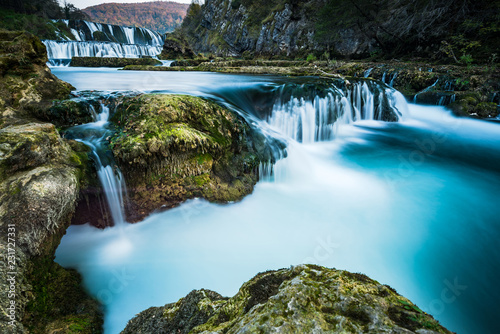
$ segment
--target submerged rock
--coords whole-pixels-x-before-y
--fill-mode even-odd
[[[118,129],[109,142],[115,157],[125,177],[129,192],[130,204],[128,212],[129,220],[136,221],[156,209],[171,207],[189,198],[202,197],[210,201],[221,202],[235,201],[252,192],[257,179],[259,162],[273,160],[273,153],[271,147],[264,136],[253,129],[239,116],[213,102],[197,97],[178,95],[161,95],[149,94],[126,99],[118,106],[112,120]]]
[[[143,333],[339,333],[452,333],[443,327],[430,315],[421,310],[409,300],[399,294],[390,287],[379,283],[362,274],[310,265],[302,265],[291,268],[260,273],[242,286],[237,294],[231,298],[224,298],[211,290],[195,290],[177,302],[160,307],[153,307],[142,312],[129,321],[122,334]]]

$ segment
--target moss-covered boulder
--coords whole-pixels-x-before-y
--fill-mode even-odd
[[[153,307],[140,313],[128,323],[122,334],[153,333],[318,333],[452,333],[443,327],[430,315],[424,312],[406,298],[400,295],[390,287],[371,279],[365,275],[311,265],[301,265],[292,268],[261,273],[243,285],[235,296],[229,299],[209,290],[196,290],[177,302],[160,307]]]
[[[272,157],[272,151],[264,136],[251,128],[242,118],[213,102],[197,97],[181,95],[148,94],[131,98],[125,98],[112,118],[117,130],[109,142],[115,157],[125,176],[131,202],[129,207],[128,220],[136,221],[156,209],[171,207],[189,198],[202,197],[210,201],[221,202],[235,201],[252,192],[258,177],[258,168],[260,161],[269,161]]]
[[[81,158],[59,135],[54,125],[45,123],[31,122],[22,124],[7,126],[0,130],[0,229],[14,233],[15,246],[9,246],[13,251],[8,253],[16,258],[14,268],[16,275],[15,295],[16,307],[15,327],[8,325],[11,320],[6,312],[0,316],[0,332],[5,333],[22,333],[28,330],[33,333],[43,333],[47,324],[70,316],[76,319],[87,319],[91,327],[99,329],[102,317],[98,302],[88,297],[81,286],[79,276],[56,265],[53,261],[54,252],[71,221],[85,168]],[[0,297],[1,305],[9,305],[7,273],[12,270],[3,265],[0,269],[1,282]],[[4,232],[1,243],[2,253],[7,254],[8,235]]]
[[[74,116],[51,111],[53,100],[67,98],[72,87],[51,74],[45,63],[47,59],[45,47],[37,38],[27,33],[0,31],[0,227],[1,231],[0,252],[5,255],[5,265],[0,267],[0,333],[100,333],[102,326],[102,314],[99,303],[87,295],[81,284],[81,277],[74,271],[68,271],[53,262],[55,250],[70,223],[81,186],[86,182],[87,152],[76,152],[60,135],[54,124],[40,122],[40,120],[50,120],[60,125],[71,123]]]
[[[43,118],[43,114],[51,107],[54,99],[67,99],[73,87],[69,84],[58,79],[52,74],[46,65],[47,57],[45,47],[38,38],[28,33],[5,31],[0,30],[0,116],[7,122],[14,117],[26,117]]]

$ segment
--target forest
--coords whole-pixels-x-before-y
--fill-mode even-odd
[[[125,4],[109,3],[92,6],[82,10],[90,17],[92,21],[96,22],[119,25],[143,27],[163,33],[172,31],[181,24],[188,8],[188,4],[182,4],[173,2],[155,1],[154,2],[136,3]]]

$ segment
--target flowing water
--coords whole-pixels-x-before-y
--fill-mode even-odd
[[[67,25],[70,29],[73,35],[74,41],[67,38],[62,38],[59,40],[46,40],[42,41],[46,47],[50,66],[69,66],[72,57],[109,57],[128,58],[155,57],[159,55],[163,48],[163,37],[158,33],[145,28],[131,27],[97,23],[81,20],[59,20]]]
[[[260,271],[304,263],[312,263],[366,274],[382,283],[389,284],[439,320],[451,330],[461,333],[498,333],[500,329],[496,318],[500,311],[497,283],[500,272],[500,208],[497,204],[500,194],[500,124],[452,117],[444,107],[408,105],[389,87],[372,87],[370,83],[359,83],[344,91],[333,85],[319,95],[308,89],[308,78],[287,79],[268,76],[229,75],[210,73],[140,72],[99,69],[60,68],[53,70],[56,75],[72,84],[79,90],[133,90],[190,94],[209,97],[242,113],[249,121],[270,135],[284,138],[288,141],[287,156],[273,165],[273,174],[262,172],[263,180],[256,185],[254,193],[237,203],[221,205],[195,198],[170,211],[152,214],[140,223],[99,230],[88,225],[70,226],[56,253],[56,261],[66,267],[76,268],[82,274],[86,288],[105,305],[105,333],[118,333],[135,314],[151,306],[157,306],[176,301],[193,289],[208,288],[228,296],[234,295],[241,284]],[[392,116],[397,122],[378,121],[388,107]]]

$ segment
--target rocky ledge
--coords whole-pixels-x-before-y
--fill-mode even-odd
[[[161,65],[161,62],[155,59],[151,58],[128,58],[106,57],[72,57],[70,66],[77,67],[123,67],[129,65],[148,65],[152,66],[157,65]]]
[[[418,333],[422,334],[441,333],[452,333],[437,322],[432,316],[424,312],[409,300],[390,287],[379,283],[362,274],[326,268],[314,265],[302,265],[291,268],[261,273],[243,285],[234,297],[226,298],[210,290],[195,290],[177,302],[160,307],[152,307],[140,313],[129,321],[122,334],[159,333],[295,333]]]
[[[72,86],[54,77],[44,63],[47,61],[45,47],[36,37],[27,33],[0,31],[0,225],[1,235],[0,252],[6,257],[0,268],[0,333],[100,333],[102,328],[102,312],[98,302],[88,296],[82,287],[80,275],[76,271],[63,269],[53,261],[55,250],[70,223],[87,167],[85,152],[75,152],[69,143],[62,138],[53,124],[41,122],[54,115],[51,110],[54,100],[68,98]],[[72,122],[67,119],[60,123]]]
[[[182,95],[149,94],[126,98],[117,108],[111,120],[115,124],[116,132],[109,141],[114,155],[125,177],[130,201],[127,214],[129,221],[138,221],[154,210],[170,208],[189,198],[202,197],[210,201],[219,202],[237,201],[251,192],[258,179],[258,167],[261,161],[269,161],[273,159],[273,145],[280,149],[285,147],[278,142],[270,142],[261,134],[249,126],[240,116],[213,102],[202,98]]]

